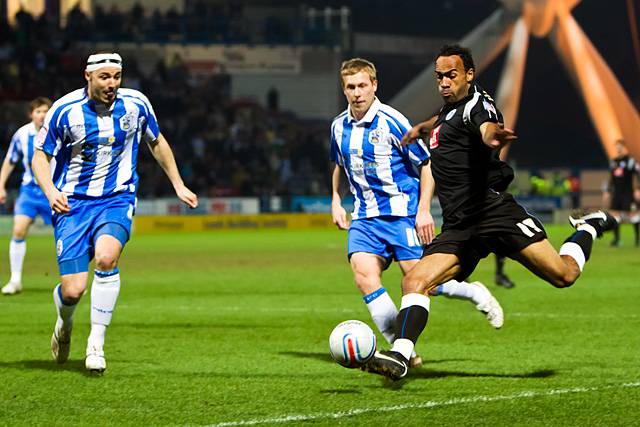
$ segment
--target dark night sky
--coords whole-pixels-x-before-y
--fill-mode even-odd
[[[557,56],[549,41],[531,36],[529,45],[520,111],[516,129],[521,139],[511,148],[510,159],[522,167],[607,167],[607,161],[580,95]],[[361,1],[348,2],[353,14],[353,27],[355,31],[441,37],[455,40],[461,38],[499,6],[499,2],[494,0],[451,0],[420,2],[405,0],[394,0],[395,7],[390,10],[388,1],[377,0]],[[640,68],[635,59],[633,51],[626,0],[583,0],[573,11],[574,17],[613,71],[636,107],[640,109]],[[390,99],[394,93],[423,68],[424,64],[405,63],[405,75],[396,82],[390,81],[391,68],[396,68],[401,59],[380,64],[379,71],[382,76],[382,99]],[[478,77],[478,81],[491,93],[495,91],[504,55]],[[640,13],[640,0],[635,0],[636,14]]]

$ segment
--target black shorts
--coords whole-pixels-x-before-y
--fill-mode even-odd
[[[456,277],[457,281],[466,279],[474,270],[480,260],[492,252],[502,256],[509,256],[520,251],[533,243],[546,239],[547,235],[541,222],[518,204],[509,193],[489,193],[486,198],[484,204],[478,207],[476,214],[451,227],[447,227],[446,220],[441,233],[424,249],[423,256],[439,253],[455,254],[459,259],[461,271]]]
[[[624,192],[615,192],[614,190],[611,200],[610,209],[612,210],[626,212],[630,212],[634,201],[633,192],[626,191]]]

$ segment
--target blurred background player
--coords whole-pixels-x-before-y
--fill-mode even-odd
[[[13,229],[9,249],[11,276],[9,281],[0,291],[5,295],[13,295],[22,291],[22,269],[27,247],[26,238],[30,227],[39,214],[46,225],[51,225],[51,209],[47,199],[36,182],[31,167],[31,162],[34,151],[34,140],[43,124],[45,116],[52,102],[47,98],[38,97],[29,103],[31,122],[19,128],[12,137],[8,151],[0,170],[0,203],[5,203],[7,199],[6,184],[17,163],[21,162],[23,169],[20,191],[14,207]]]
[[[95,257],[95,269],[91,292],[91,332],[88,339],[85,364],[87,370],[101,372],[107,367],[103,349],[106,329],[110,323],[120,289],[120,278],[117,263],[123,249],[130,236],[138,179],[136,168],[139,142],[146,142],[153,156],[169,178],[179,199],[192,208],[197,207],[197,197],[183,184],[171,148],[160,132],[153,108],[146,96],[137,90],[121,88],[122,60],[118,53],[98,53],[88,57],[84,74],[87,86],[69,93],[55,102],[48,113],[36,141],[36,150],[32,163],[36,178],[47,197],[54,212],[53,221],[61,283],[54,289],[53,296],[58,315],[51,342],[52,355],[59,364],[68,360],[74,311],[87,286],[89,262]]]
[[[348,229],[348,254],[355,281],[378,329],[390,343],[394,339],[393,326],[398,312],[396,306],[382,285],[381,276],[393,259],[397,261],[404,276],[422,257],[422,243],[429,243],[434,238],[434,222],[429,210],[434,188],[429,162],[429,153],[422,141],[407,147],[400,147],[400,141],[411,125],[401,113],[379,101],[375,95],[378,81],[374,64],[364,59],[355,58],[343,62],[340,72],[343,91],[349,107],[334,119],[331,128],[331,159],[335,164],[332,176],[332,220],[341,229]],[[496,329],[503,325],[503,312],[497,301],[482,283],[457,282],[452,280],[433,289],[432,294],[465,299],[473,302]],[[346,173],[355,202],[351,225],[349,226],[345,209],[341,206],[340,184],[341,168]],[[411,366],[420,364],[414,353]]]
[[[636,246],[640,246],[639,226],[640,228],[640,216],[636,211],[636,207],[634,201],[634,194],[637,195],[640,178],[640,166],[634,158],[629,155],[627,148],[623,140],[615,141],[616,157],[610,161],[610,176],[608,185],[603,194],[604,204],[609,206],[611,212],[616,218],[619,224],[613,229],[614,237],[611,242],[611,246],[620,246],[620,232],[619,223],[623,222],[630,222],[633,226]]]
[[[501,286],[507,289],[511,289],[515,287],[515,283],[508,277],[504,271],[504,267],[506,256],[496,254],[495,257],[496,264],[495,277],[495,281],[496,285]]]

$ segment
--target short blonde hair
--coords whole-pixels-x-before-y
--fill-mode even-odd
[[[372,82],[377,81],[377,73],[375,65],[371,62],[365,59],[361,58],[353,58],[342,62],[340,71],[341,79],[341,83],[344,87],[344,82],[343,77],[356,74],[362,71],[366,72],[369,76]]]

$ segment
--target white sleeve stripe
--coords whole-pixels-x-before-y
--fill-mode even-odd
[[[475,92],[472,99],[465,104],[465,107],[463,113],[463,120],[466,125],[468,125],[471,121],[471,112],[477,103],[480,97],[480,93],[479,92]]]

